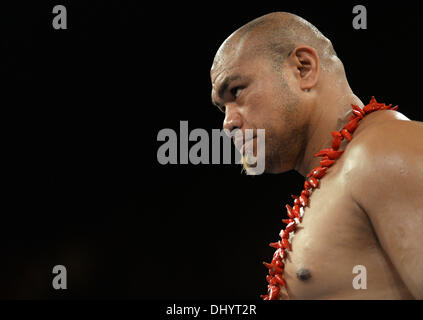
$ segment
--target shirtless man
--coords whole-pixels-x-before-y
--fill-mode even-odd
[[[283,275],[288,288],[281,288],[278,298],[283,299],[423,299],[423,126],[421,122],[412,121],[395,110],[380,110],[365,116],[354,133],[351,143],[344,139],[340,148],[346,151],[329,170],[311,196],[291,244],[292,250],[286,259]],[[266,173],[281,173],[294,169],[304,176],[319,164],[320,159],[312,156],[317,152],[331,146],[331,131],[339,131],[349,120],[352,104],[365,107],[349,86],[342,63],[336,54],[330,41],[308,22],[292,14],[281,12],[266,15],[250,22],[233,33],[219,48],[211,68],[212,100],[225,114],[223,127],[228,130],[265,129],[265,148]],[[366,290],[353,288],[353,268],[358,265],[365,266],[367,273]],[[252,141],[256,149],[258,144],[255,137]]]

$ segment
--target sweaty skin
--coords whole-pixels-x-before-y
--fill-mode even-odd
[[[320,182],[320,187],[312,194],[302,222],[292,241],[292,251],[287,257],[284,275],[288,289],[281,294],[281,298],[300,299],[405,299],[422,298],[421,258],[422,234],[422,196],[423,184],[420,164],[420,181],[412,177],[413,164],[408,165],[408,161],[423,163],[423,148],[418,140],[423,136],[423,125],[416,121],[398,120],[398,111],[379,111],[366,117],[354,134],[353,139],[347,146],[343,155]],[[352,272],[355,265],[365,266],[367,273],[367,285],[365,290],[355,290],[351,282],[355,276]],[[298,279],[296,274],[303,265],[314,275],[306,282]],[[405,269],[410,262],[416,263],[411,276]],[[416,255],[407,258],[413,251]]]
[[[397,111],[383,110],[367,115],[354,133],[352,142],[343,141],[341,149],[346,151],[329,170],[309,199],[302,223],[298,226],[291,243],[292,249],[285,262],[284,277],[288,289],[281,288],[280,299],[423,299],[423,142],[423,124],[409,119]],[[274,13],[258,18],[234,32],[220,47],[211,68],[212,100],[225,114],[223,126],[227,130],[266,129],[266,173],[281,173],[294,169],[304,176],[319,164],[320,159],[312,157],[314,153],[330,146],[332,140],[331,131],[341,129],[351,114],[351,103],[363,107],[363,103],[352,91],[348,84],[342,63],[336,55],[330,42],[305,20],[288,13]],[[364,266],[366,270],[366,289],[354,289],[354,266]],[[268,38],[272,38],[272,47],[281,52],[282,60],[270,59],[264,47]],[[279,35],[280,30],[290,30]],[[280,60],[280,70],[276,67]]]

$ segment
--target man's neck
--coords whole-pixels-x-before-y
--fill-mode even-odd
[[[319,166],[320,159],[313,156],[314,154],[323,149],[331,147],[332,138],[331,131],[339,131],[347,123],[351,113],[351,103],[362,107],[364,106],[360,99],[352,93],[347,95],[343,95],[342,98],[333,97],[327,100],[324,105],[322,104],[313,108],[313,113],[310,118],[309,131],[307,139],[307,144],[304,149],[295,168],[296,171],[305,176],[314,168]]]

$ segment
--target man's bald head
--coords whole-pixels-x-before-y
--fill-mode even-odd
[[[336,57],[336,53],[330,41],[315,27],[311,23],[296,15],[285,12],[275,12],[260,17],[248,23],[237,30],[221,45],[215,57],[213,64],[213,68],[217,67],[225,60],[225,56],[228,51],[236,51],[240,54],[252,55],[256,56],[261,55],[267,55],[278,69],[285,59],[291,53],[293,49],[299,45],[307,45],[314,48],[318,53],[323,70],[330,66],[332,59]]]
[[[230,35],[220,47],[215,57],[210,73],[212,84],[212,101],[226,115],[222,126],[229,131],[236,129],[266,129],[266,142],[265,155],[267,172],[284,172],[292,169],[302,156],[310,134],[311,122],[318,112],[329,111],[330,101],[342,99],[351,93],[342,63],[338,58],[330,41],[309,22],[293,14],[282,12],[277,12],[260,17],[243,26]]]

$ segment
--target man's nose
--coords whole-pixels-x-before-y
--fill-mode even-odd
[[[235,109],[228,107],[226,107],[225,119],[224,120],[223,125],[223,129],[225,129],[229,130],[229,132],[236,129],[240,129],[242,126],[242,120],[240,115]]]

